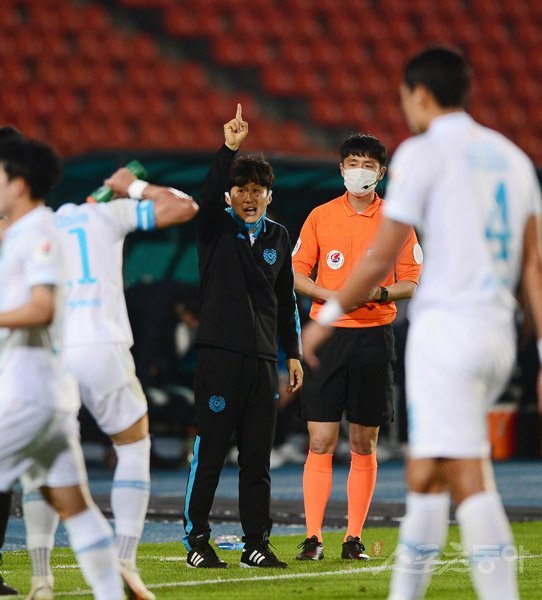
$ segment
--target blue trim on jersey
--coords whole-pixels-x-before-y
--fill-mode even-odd
[[[98,550],[111,547],[115,544],[112,536],[108,536],[107,538],[104,538],[86,547],[79,549],[75,550],[76,555],[91,551]]]
[[[137,229],[145,231],[154,230],[156,226],[156,219],[155,215],[154,202],[147,200],[143,200],[138,203],[136,211],[137,213]]]
[[[151,484],[147,481],[139,480],[113,480],[112,487],[115,488],[124,488],[137,489],[145,491],[150,491]]]
[[[184,514],[186,521],[186,525],[185,530],[186,534],[183,538],[183,543],[188,551],[192,550],[188,542],[188,538],[193,528],[193,524],[190,519],[189,514],[189,508],[194,482],[198,465],[199,449],[201,437],[196,435],[194,446],[193,455],[190,471],[185,502],[185,507]]]
[[[35,492],[31,492],[25,493],[23,495],[23,503],[37,501],[44,500],[43,496],[42,495],[39,491]]]

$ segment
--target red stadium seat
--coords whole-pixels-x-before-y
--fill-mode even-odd
[[[309,97],[320,93],[324,86],[324,79],[318,68],[316,66],[300,65],[293,69],[293,93]],[[288,68],[285,64],[284,69]]]
[[[168,9],[165,13],[163,20],[165,31],[173,36],[184,38],[193,38],[202,37],[197,17],[192,11],[179,5]]]
[[[311,50],[306,43],[296,38],[296,39],[285,40],[281,45],[279,52],[279,59],[286,64],[290,65],[299,64],[307,64],[311,62]]]
[[[312,99],[310,105],[310,112],[312,120],[321,126],[328,127],[335,127],[339,125],[344,111],[336,99],[332,98],[328,94],[323,94]]]
[[[282,64],[272,63],[264,68],[261,78],[261,82],[264,90],[273,95],[286,97],[298,94],[294,92],[295,88],[295,79],[294,72],[290,69],[286,69]]]
[[[317,68],[325,68],[334,67],[336,68],[339,63],[341,56],[341,52],[336,43],[332,40],[314,38],[309,45],[312,65]]]
[[[0,78],[3,83],[4,89],[8,84],[10,88],[22,86],[26,85],[31,81],[30,72],[22,61],[21,62],[17,62],[10,60],[0,61]]]
[[[296,33],[295,26],[295,22],[292,21],[287,14],[275,6],[269,5],[265,10],[262,17],[265,24],[263,35],[267,38],[278,39],[288,39]]]
[[[178,68],[179,86],[184,89],[189,93],[200,92],[200,93],[209,88],[210,84],[207,75],[205,71],[198,63],[189,61],[184,63]]]

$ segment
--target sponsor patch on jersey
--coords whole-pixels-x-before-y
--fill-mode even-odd
[[[294,256],[299,250],[301,246],[301,238],[299,237],[292,251],[292,256]]]
[[[274,249],[264,249],[263,252],[263,257],[266,262],[270,265],[276,264],[275,263],[277,259],[277,251]]]
[[[53,263],[56,258],[57,254],[57,247],[54,241],[50,239],[44,238],[37,242],[34,246],[32,253],[32,258],[37,262],[41,264],[48,265]]]
[[[209,400],[209,407],[213,412],[218,413],[224,410],[226,405],[226,401],[224,397],[220,396],[216,396],[212,395]]]
[[[336,270],[342,267],[344,263],[344,255],[338,250],[332,250],[327,254],[326,261],[329,268]]]
[[[418,264],[422,264],[423,262],[423,251],[419,243],[416,243],[413,248],[413,257],[417,265]]]

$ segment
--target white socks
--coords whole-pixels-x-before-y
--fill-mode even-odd
[[[94,598],[98,600],[123,600],[125,597],[118,560],[115,550],[112,531],[108,523],[96,506],[92,505],[84,511],[63,521],[69,536],[71,546],[76,556],[87,583],[92,587]]]
[[[50,560],[51,552],[54,546],[54,539],[59,520],[58,514],[43,498],[40,492],[23,493],[23,505],[24,519],[26,531],[26,545],[31,559],[32,567],[32,576],[36,577],[51,576]]]
[[[455,511],[460,528],[463,546],[471,565],[473,581],[480,600],[519,600],[516,570],[516,553],[510,527],[499,496],[496,492],[482,492],[465,499]],[[449,494],[418,494],[410,492],[407,497],[407,508],[406,515],[401,525],[389,600],[418,600],[423,597],[431,576],[432,567],[445,541],[448,526]]]
[[[447,535],[450,500],[448,493],[432,494],[420,494],[409,491],[406,501],[406,514],[401,524],[394,568],[392,577],[389,600],[417,600],[422,598],[429,582],[435,560],[437,560]]]
[[[482,600],[517,600],[519,596],[517,580],[517,554],[508,520],[504,511],[500,497],[497,492],[483,492],[471,496],[461,503],[456,512],[457,519],[461,529],[461,536],[463,547],[470,560],[473,580],[478,596]]]
[[[150,438],[148,436],[142,440],[131,444],[114,445],[117,456],[117,465],[114,476],[111,497],[111,505],[114,518],[118,552],[120,559],[129,563],[134,567],[137,550],[137,546],[143,530],[150,493]]]

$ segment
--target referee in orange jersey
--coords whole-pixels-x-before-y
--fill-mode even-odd
[[[307,534],[297,560],[321,560],[324,555],[321,530],[326,506],[332,486],[332,458],[338,441],[340,424],[344,410],[349,424],[351,463],[347,486],[348,510],[348,525],[342,548],[342,559],[368,560],[361,534],[375,488],[377,469],[376,450],[379,428],[393,420],[393,365],[395,358],[395,346],[391,323],[397,314],[394,301],[411,297],[417,287],[423,256],[413,228],[396,260],[394,268],[372,293],[370,301],[344,315],[334,323],[335,333],[319,350],[320,367],[316,372],[306,368],[303,398],[300,415],[308,424],[310,447],[304,469],[303,486]],[[293,253],[296,291],[313,298],[310,316],[314,319],[324,302],[342,287],[358,261],[371,250],[371,244],[382,217],[382,200],[374,190],[386,171],[387,152],[382,143],[373,136],[356,134],[346,139],[340,147],[340,169],[347,192],[343,195],[315,208],[305,221]],[[316,279],[310,278],[316,265]]]

